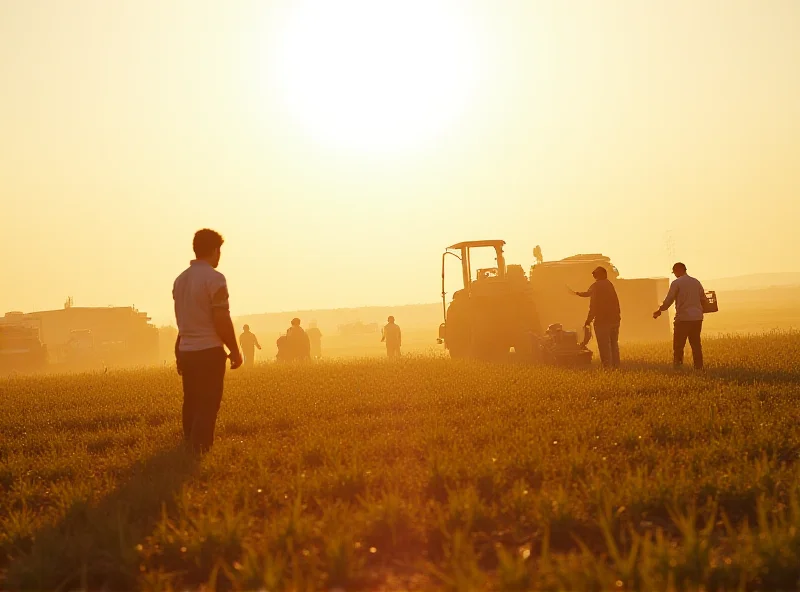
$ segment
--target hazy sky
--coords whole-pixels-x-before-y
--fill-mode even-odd
[[[621,0],[606,3],[593,0],[311,1],[7,0],[0,3],[0,244],[3,254],[0,311],[58,308],[70,294],[78,305],[134,305],[165,321],[171,317],[171,281],[190,261],[192,231],[208,225],[226,236],[221,269],[228,277],[234,314],[302,308],[433,302],[438,298],[440,253],[450,243],[468,239],[505,238],[509,261],[531,265],[531,248],[540,243],[548,260],[586,251],[609,254],[624,276],[667,275],[672,258],[666,238],[670,234],[675,254],[700,278],[799,269],[800,171],[800,3],[796,0]]]

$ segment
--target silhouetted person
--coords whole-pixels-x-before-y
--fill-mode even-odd
[[[586,292],[574,292],[577,296],[590,298],[590,304],[585,326],[590,326],[593,322],[595,335],[602,365],[606,368],[618,368],[620,364],[619,346],[618,342],[621,318],[619,300],[614,286],[607,277],[607,270],[599,265],[592,273],[595,281]]]
[[[314,359],[321,359],[321,342],[322,334],[315,322],[312,322],[309,327],[307,333],[310,343],[310,356]]]
[[[195,452],[204,452],[210,449],[213,443],[216,420],[222,397],[226,360],[230,357],[232,370],[241,366],[242,360],[229,311],[229,297],[225,276],[216,270],[221,256],[222,236],[211,229],[201,229],[194,235],[193,248],[196,257],[185,271],[178,276],[173,285],[173,294],[176,319],[179,333],[175,345],[177,367],[182,379],[184,397],[182,411],[184,438]],[[223,346],[227,346],[230,351],[227,355]]]
[[[674,303],[675,309],[673,339],[673,362],[675,369],[683,366],[685,344],[688,338],[692,351],[694,368],[698,370],[703,369],[703,359],[701,339],[702,322],[704,317],[703,306],[707,299],[702,285],[698,280],[686,274],[686,267],[683,263],[679,262],[673,265],[672,271],[676,278],[671,284],[668,294],[659,309],[652,314],[655,320]]]
[[[286,334],[287,341],[287,345],[289,352],[289,358],[295,360],[306,360],[310,359],[310,340],[304,329],[300,326],[301,322],[299,318],[295,318],[291,320],[291,325]]]
[[[281,334],[276,341],[277,352],[276,357],[276,361],[286,361],[289,359],[288,354],[287,339],[285,335]]]
[[[388,316],[387,323],[383,328],[381,342],[385,342],[388,357],[391,358],[400,356],[401,341],[401,331],[398,325],[395,324],[395,320],[393,316]]]
[[[245,324],[243,327],[243,333],[239,336],[239,341],[244,357],[244,361],[243,365],[249,367],[253,366],[254,362],[254,353],[255,349],[261,350],[261,347],[256,336],[250,330],[249,325]]]

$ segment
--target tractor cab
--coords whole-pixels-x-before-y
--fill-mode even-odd
[[[440,325],[438,343],[444,343],[452,357],[467,357],[498,358],[509,352],[512,347],[518,353],[531,351],[532,336],[539,333],[539,329],[529,283],[521,266],[506,266],[503,250],[506,241],[498,240],[463,241],[449,246],[442,255],[442,301],[444,322]],[[445,263],[449,256],[457,258],[461,264],[462,288],[455,292],[449,306],[446,299],[445,282]],[[473,276],[473,259],[486,262],[486,250],[493,251],[495,266],[477,268]],[[475,253],[482,249],[481,257]]]
[[[461,261],[461,270],[464,289],[470,290],[472,283],[472,265],[471,261],[474,251],[481,249],[494,249],[496,266],[489,268],[481,268],[477,270],[474,282],[483,279],[504,279],[506,270],[503,248],[506,242],[502,240],[482,240],[480,241],[468,241],[457,243],[448,247],[442,255],[442,278],[444,279],[444,266],[447,255],[454,256]]]

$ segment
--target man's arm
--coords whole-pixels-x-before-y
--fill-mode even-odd
[[[260,350],[262,349],[259,342],[258,341],[257,337],[254,334],[254,340],[256,348]]]
[[[232,321],[228,310],[220,307],[213,307],[212,312],[214,326],[217,334],[230,351],[231,365],[231,369],[236,369],[242,364],[242,358]]]
[[[653,314],[653,318],[656,319],[660,317],[661,313],[667,311],[672,304],[674,303],[678,293],[677,280],[673,281],[671,285],[667,295],[662,304]]]
[[[671,285],[667,295],[665,299],[659,309],[662,312],[667,311],[674,302],[677,296],[678,290],[677,282],[675,280]]]
[[[590,326],[596,315],[595,304],[596,297],[592,292],[591,296],[590,303],[588,314],[584,326]]]
[[[176,363],[176,368],[179,375],[182,375],[182,370],[180,362],[179,354],[180,332],[178,332],[175,343],[174,348],[174,352]],[[172,293],[173,297],[176,322],[178,318],[178,306],[176,296],[176,288],[177,278],[173,284]]]
[[[701,283],[699,282],[698,281],[698,286],[700,298],[701,302],[704,307],[708,305],[709,303],[708,297],[707,297],[704,289]]]
[[[179,353],[180,334],[177,335],[175,343],[174,351],[176,362],[176,366],[178,374],[182,376],[182,371]]]
[[[232,370],[237,368],[241,365],[243,361],[235,333],[229,310],[229,300],[227,286],[224,282],[224,278],[220,275],[222,282],[214,291],[211,298],[212,314],[212,318],[216,333],[228,348],[230,353],[231,365]]]
[[[570,290],[574,295],[585,298],[587,297],[591,297],[593,295],[595,288],[595,283],[594,283],[590,285],[590,287],[585,291],[574,291],[570,289]]]

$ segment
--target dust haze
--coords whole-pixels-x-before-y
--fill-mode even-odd
[[[800,136],[800,40],[791,26],[800,16],[797,2],[775,1],[767,12],[744,0],[728,4],[680,2],[670,8],[624,5],[510,3],[501,12],[482,1],[435,5],[421,19],[412,1],[388,28],[378,8],[352,0],[325,14],[326,27],[306,18],[302,2],[212,4],[200,11],[187,2],[143,2],[125,7],[91,1],[74,8],[45,0],[0,8],[0,72],[7,88],[0,100],[2,209],[0,239],[5,253],[0,311],[15,317],[63,309],[65,298],[73,298],[75,308],[120,308],[112,334],[90,340],[119,343],[125,314],[160,329],[163,341],[174,323],[170,285],[192,256],[185,238],[202,226],[218,229],[227,239],[221,268],[230,282],[230,310],[238,325],[249,319],[271,347],[293,316],[318,320],[333,353],[350,348],[338,325],[383,323],[392,310],[400,311],[415,348],[435,346],[442,248],[462,240],[505,239],[505,259],[529,274],[536,244],[550,262],[581,254],[605,255],[625,279],[666,278],[678,259],[710,286],[716,278],[748,277],[718,286],[719,291],[769,287],[768,276],[797,285],[796,272]],[[754,309],[752,322],[715,317],[716,331],[795,326],[793,313],[777,302],[769,314]],[[71,338],[40,326],[45,344],[54,352]],[[95,331],[95,320],[74,318],[68,331]],[[165,360],[170,347],[163,344],[146,360]],[[143,325],[141,336],[123,338],[147,343],[151,330]],[[586,289],[592,278],[575,279],[574,289]],[[475,269],[494,267],[492,254]]]
[[[800,581],[800,199],[800,0],[268,0],[80,0],[0,1],[0,590],[794,590]]]

